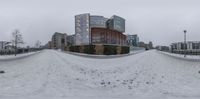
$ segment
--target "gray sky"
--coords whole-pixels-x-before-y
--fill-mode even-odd
[[[42,44],[44,44],[51,39],[52,34],[55,32],[64,32],[68,34],[74,34],[74,15],[79,14],[86,13],[90,13],[93,15],[102,15],[109,18],[113,15],[118,15],[126,19],[126,34],[138,34],[141,41],[147,42],[152,41],[156,45],[162,44],[163,45],[168,45],[174,42],[183,40],[183,30],[186,29],[188,30],[188,40],[200,40],[200,0],[0,0],[0,41],[5,40],[7,41],[11,39],[11,34],[14,29],[19,29],[22,33],[24,40],[27,45],[33,45],[38,40],[42,41]]]

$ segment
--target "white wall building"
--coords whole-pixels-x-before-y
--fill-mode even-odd
[[[184,52],[191,53],[200,53],[200,41],[189,41],[187,42],[186,43],[186,44],[183,42],[172,43],[171,48],[172,52],[179,53],[186,53]]]
[[[64,49],[67,44],[67,34],[65,33],[60,33],[56,32],[52,37],[52,48],[57,49]]]

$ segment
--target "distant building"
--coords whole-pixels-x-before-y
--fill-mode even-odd
[[[136,35],[127,35],[127,42],[129,46],[136,46],[136,48],[139,44],[139,37]]]
[[[52,37],[52,43],[51,41],[52,45],[51,47],[54,49],[60,49],[64,50],[64,49],[67,44],[67,34],[65,33],[61,33],[55,32],[53,36]]]
[[[146,44],[145,43],[141,41],[141,42],[138,43],[139,48],[140,47],[142,47],[146,48]]]
[[[75,45],[88,45],[93,44],[93,45],[97,44],[108,45],[118,45],[122,46],[127,45],[126,42],[126,35],[122,34],[125,32],[125,19],[115,15],[110,18],[106,18],[102,16],[92,16],[88,13],[89,14],[84,14],[76,15],[75,18]]]
[[[0,41],[0,50],[10,50],[15,48],[11,45],[11,42],[4,41]]]
[[[52,47],[52,41],[49,41],[48,43],[44,45],[44,48],[49,49],[53,48]]]
[[[170,47],[168,46],[156,46],[156,49],[162,51],[170,51]]]
[[[75,44],[75,34],[71,35],[67,35],[67,46],[70,46]]]
[[[139,46],[138,44],[139,47],[143,47],[147,50],[155,48],[153,46],[153,44],[154,43],[150,42],[147,44],[143,42],[139,42]]]
[[[0,50],[1,50],[5,49],[7,44],[9,43],[5,41],[0,41]]]
[[[153,48],[153,43],[150,41],[148,45],[149,49],[153,49],[154,47]]]
[[[11,42],[4,41],[0,41],[0,55],[13,53],[15,51],[14,46],[11,45]]]
[[[175,53],[185,53],[185,52],[190,54],[197,53],[195,54],[200,54],[200,41],[189,41],[187,42],[186,43],[186,44],[183,42],[172,43],[171,46],[171,51]]]

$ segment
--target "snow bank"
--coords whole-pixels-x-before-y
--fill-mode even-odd
[[[172,57],[181,59],[185,60],[194,61],[200,61],[200,55],[186,55],[186,57],[183,57],[185,56],[181,54],[177,54],[166,52],[165,52],[159,51],[164,54]]]
[[[135,54],[141,53],[146,51],[144,50],[136,50],[132,51],[134,50],[130,51],[130,53],[129,54],[125,54],[111,55],[99,55],[87,54],[83,53],[71,52],[65,51],[65,53],[72,54],[73,55],[85,57],[90,58],[94,58],[103,59],[116,58],[128,56]]]
[[[21,54],[17,54],[17,56],[13,55],[5,55],[1,56],[0,54],[0,61],[9,61],[19,59],[25,58],[40,52],[41,51],[36,51],[38,52],[32,52]]]

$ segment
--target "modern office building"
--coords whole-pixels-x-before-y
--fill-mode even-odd
[[[118,31],[122,33],[125,32],[125,19],[122,18],[118,16],[114,15],[109,19],[108,18],[107,25],[109,29]]]
[[[136,35],[127,35],[127,42],[129,46],[133,46],[137,47],[139,44],[139,39],[138,35],[134,34]]]
[[[171,51],[175,53],[193,53],[200,54],[200,41],[189,41],[187,42],[186,43],[186,44],[183,42],[172,43],[171,47]]]
[[[102,16],[93,16],[88,13],[86,14],[75,15],[75,45],[93,45],[97,44],[108,45],[118,45],[122,46],[127,45],[126,40],[126,35],[122,34],[125,32],[125,19],[115,15],[110,18],[106,18]]]
[[[64,49],[67,44],[67,39],[66,41],[67,37],[67,34],[65,33],[61,33],[55,32],[53,36],[52,37],[52,43],[51,41],[52,46],[50,46],[54,49],[60,49],[64,50]]]

